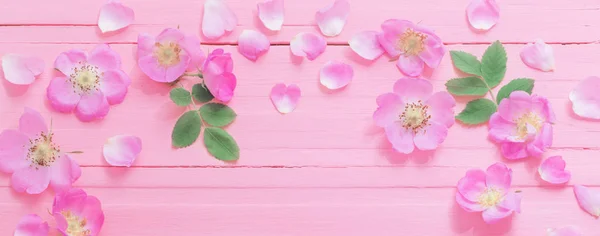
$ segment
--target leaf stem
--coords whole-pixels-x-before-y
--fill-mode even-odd
[[[498,103],[497,103],[495,95],[493,93],[491,88],[488,84],[483,77],[479,76],[476,76],[481,79],[486,86],[488,90],[488,92],[490,95],[492,99],[492,100],[496,106],[497,107],[498,107]]]

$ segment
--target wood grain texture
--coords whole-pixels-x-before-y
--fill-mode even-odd
[[[329,2],[318,0],[286,0],[286,20],[282,32],[267,34],[273,45],[268,53],[256,62],[249,61],[237,53],[236,42],[241,29],[262,28],[256,17],[256,0],[225,0],[240,18],[237,30],[217,41],[203,41],[205,52],[220,47],[233,54],[239,84],[231,104],[238,114],[237,120],[227,128],[237,140],[241,149],[241,159],[235,163],[223,163],[209,156],[200,141],[187,149],[175,150],[170,145],[170,132],[177,118],[186,109],[175,106],[168,98],[169,86],[150,81],[139,69],[135,60],[137,35],[141,32],[157,34],[166,27],[178,27],[190,34],[199,35],[203,0],[179,0],[167,1],[121,0],[136,11],[135,24],[121,32],[101,36],[96,24],[98,8],[104,1],[57,0],[53,1],[27,0],[14,1],[0,0],[0,54],[15,53],[39,56],[48,64],[45,72],[29,87],[11,85],[2,78],[0,84],[0,129],[14,128],[25,106],[37,109],[48,119],[52,118],[57,141],[63,150],[85,152],[72,157],[82,165],[83,175],[75,184],[101,199],[107,217],[101,236],[194,235],[396,235],[421,236],[460,235],[544,235],[546,228],[572,224],[580,226],[585,235],[597,235],[598,221],[579,209],[571,188],[575,184],[584,184],[600,190],[600,173],[595,169],[600,163],[600,126],[594,122],[577,118],[572,112],[568,94],[578,81],[597,72],[600,64],[600,1],[594,0],[501,0],[501,22],[488,33],[474,33],[468,28],[464,12],[467,1],[349,0],[352,10],[348,24],[340,36],[328,39],[327,51],[313,62],[290,56],[288,41],[299,32],[317,32],[313,14]],[[463,50],[480,56],[489,42],[499,39],[505,44],[509,57],[506,79],[525,77],[536,78],[535,93],[548,97],[558,118],[554,126],[554,145],[544,156],[562,155],[573,174],[572,182],[561,186],[548,186],[536,174],[541,159],[507,161],[502,158],[496,145],[487,140],[487,126],[469,127],[455,123],[443,145],[436,151],[402,155],[394,152],[372,120],[376,96],[391,90],[395,81],[403,76],[385,56],[373,62],[360,59],[346,44],[353,34],[363,30],[377,30],[382,21],[389,18],[405,18],[433,28],[451,50]],[[89,50],[100,42],[109,43],[122,57],[124,70],[134,80],[125,101],[113,107],[104,121],[82,123],[72,114],[53,112],[45,100],[47,84],[56,73],[51,66],[58,53],[75,48]],[[455,185],[468,169],[486,167],[500,160],[514,170],[513,187],[523,191],[523,212],[494,225],[486,225],[478,214],[466,213],[454,203]],[[19,194],[10,189],[9,175],[0,175],[0,235],[10,235],[20,216],[34,212],[51,221],[45,210],[52,205],[52,190],[35,197]],[[110,167],[102,158],[101,149],[106,139],[117,134],[133,134],[142,137],[144,150],[131,168]],[[556,72],[544,73],[526,67],[518,56],[523,44],[539,37],[553,44],[557,62]],[[318,84],[319,69],[329,60],[343,61],[354,66],[355,78],[347,88],[332,93]],[[278,114],[268,98],[271,87],[279,82],[299,84],[303,94],[298,109],[287,115]],[[448,79],[460,76],[447,54],[438,68],[425,74],[437,90],[443,90]],[[456,110],[460,111],[468,100],[460,98]]]

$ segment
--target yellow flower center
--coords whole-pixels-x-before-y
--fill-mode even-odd
[[[536,113],[530,112],[529,112],[516,119],[515,123],[517,124],[517,134],[520,139],[524,139],[527,137],[528,133],[528,125],[534,127],[537,133],[541,128],[543,123],[543,119],[538,115]]]
[[[69,80],[73,86],[75,90],[80,93],[87,93],[93,90],[97,90],[99,86],[100,78],[103,74],[98,71],[98,67],[85,64],[80,62],[78,67],[75,67],[72,74],[70,75]]]
[[[494,206],[501,202],[502,198],[502,193],[500,190],[493,188],[486,188],[484,192],[478,197],[477,202],[482,206],[487,208],[490,207]]]
[[[164,66],[165,67],[169,67],[176,64],[180,62],[180,55],[181,49],[179,45],[179,44],[173,42],[162,44],[157,42],[154,49],[153,53],[154,55],[157,59],[160,65]]]
[[[409,103],[405,105],[405,110],[401,113],[400,118],[403,127],[407,129],[412,130],[415,134],[419,132],[425,128],[428,124],[428,122],[431,117],[428,113],[428,105],[423,105],[420,100],[413,103]]]
[[[52,142],[52,133],[46,134],[42,133],[35,139],[30,140],[30,144],[28,150],[26,158],[31,162],[31,166],[37,168],[50,166],[59,156],[60,149]]]
[[[412,56],[417,55],[424,50],[425,39],[427,38],[427,35],[419,32],[415,32],[413,29],[409,28],[402,34],[401,34],[396,46],[398,50],[402,51],[405,56]]]
[[[85,218],[77,216],[69,211],[62,211],[61,214],[63,215],[67,222],[68,226],[66,232],[68,236],[87,236],[91,235],[91,231],[90,230],[85,228],[87,221]]]

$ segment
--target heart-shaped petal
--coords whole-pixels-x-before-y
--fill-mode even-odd
[[[377,58],[382,55],[385,51],[381,46],[378,40],[377,36],[379,33],[375,31],[363,31],[353,36],[349,41],[349,45],[352,50],[360,56],[368,60],[373,60]]]
[[[37,58],[24,56],[16,54],[5,54],[2,58],[2,67],[4,74],[4,78],[8,81],[13,84],[22,85],[27,85],[32,83],[35,81],[35,77],[39,75],[43,72],[45,65],[44,60]]]
[[[320,10],[316,14],[316,21],[323,35],[331,37],[339,35],[343,29],[346,23],[350,10],[350,4],[345,0],[336,0],[332,4]]]
[[[596,218],[600,218],[600,191],[596,190],[592,190],[587,187],[580,185],[574,185],[574,193],[581,208]]]
[[[103,154],[105,159],[110,165],[115,166],[121,166],[130,167],[140,153],[142,149],[142,142],[140,138],[135,136],[125,135],[118,135],[108,139],[103,148]]]
[[[315,59],[324,52],[327,45],[326,39],[317,34],[311,33],[300,33],[292,39],[290,43],[290,47],[291,51],[295,56],[304,57],[311,61]]]
[[[574,113],[581,117],[593,119],[600,119],[600,93],[597,92],[600,91],[600,77],[592,76],[585,79],[578,84],[570,93],[569,98],[571,100]]]
[[[545,43],[540,38],[533,43],[528,44],[521,50],[520,56],[523,62],[528,66],[546,72],[555,70],[555,63],[553,50],[551,46]]]
[[[204,6],[204,13],[202,23],[202,31],[203,35],[210,39],[216,39],[222,36],[227,32],[230,32],[234,30],[237,24],[238,19],[232,10],[221,0],[206,0]]]
[[[289,113],[293,111],[296,107],[298,103],[301,96],[301,90],[297,85],[293,84],[287,86],[283,83],[279,83],[274,86],[271,91],[270,98],[273,104],[278,111],[283,114]]]
[[[239,37],[238,42],[238,51],[244,56],[250,60],[255,61],[257,60],[257,58],[268,51],[270,47],[270,43],[267,37],[263,34],[257,31],[251,30],[244,30]]]
[[[134,11],[130,8],[124,5],[116,0],[110,0],[101,7],[98,20],[98,26],[103,33],[120,30],[128,26],[133,23],[135,16]]]
[[[571,177],[571,173],[565,169],[566,163],[561,156],[552,156],[543,161],[538,170],[540,175],[543,180],[553,184],[561,184],[565,183],[569,181]]]
[[[466,9],[468,21],[472,27],[478,30],[488,30],[492,28],[499,20],[499,8],[495,0],[472,0]]]
[[[581,236],[583,235],[580,231],[578,227],[572,226],[566,226],[561,228],[555,229],[552,228],[547,230],[547,236]]]
[[[277,31],[281,29],[284,21],[284,0],[267,0],[257,4],[258,12],[258,16],[261,21],[266,28],[273,31]]]
[[[352,80],[354,73],[353,68],[349,65],[344,63],[333,61],[328,61],[325,65],[320,72],[320,83],[324,86],[329,89],[339,89],[344,87],[349,84]]]
[[[21,218],[20,222],[17,225],[13,236],[47,236],[49,232],[49,227],[48,223],[43,221],[42,218],[35,214],[30,214]]]

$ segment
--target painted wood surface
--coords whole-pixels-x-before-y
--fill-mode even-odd
[[[138,32],[156,34],[166,27],[179,27],[187,33],[199,35],[203,0],[150,1],[146,0],[121,0],[136,11],[136,24],[117,34],[101,35],[96,25],[97,11],[103,1],[56,0],[52,1],[28,0],[12,1],[0,0],[0,55],[10,52],[39,56],[47,62],[46,72],[30,87],[13,86],[2,79],[0,86],[0,129],[14,128],[25,105],[37,109],[48,119],[53,118],[56,138],[63,150],[79,150],[85,153],[73,157],[81,164],[84,175],[74,184],[101,198],[106,216],[102,236],[137,235],[431,235],[544,235],[546,228],[574,224],[580,226],[585,235],[597,235],[600,228],[598,221],[579,209],[572,191],[572,184],[583,184],[600,189],[600,141],[600,126],[596,123],[575,118],[571,110],[567,95],[579,80],[598,73],[600,49],[600,0],[501,0],[501,23],[485,34],[474,33],[468,28],[463,11],[469,0],[421,0],[350,0],[352,10],[348,23],[341,36],[330,38],[326,52],[314,61],[300,60],[289,55],[289,40],[298,33],[318,30],[314,22],[314,13],[329,3],[321,0],[287,0],[284,29],[278,33],[268,33],[273,45],[269,53],[252,63],[236,52],[236,39],[242,29],[261,28],[256,17],[256,0],[226,0],[240,19],[239,28],[219,41],[203,41],[205,52],[221,46],[233,54],[239,87],[231,104],[238,113],[237,121],[228,128],[241,147],[241,159],[235,164],[222,163],[209,156],[200,142],[187,149],[175,150],[170,145],[170,132],[177,118],[184,110],[172,104],[168,98],[170,87],[150,81],[139,69],[135,60],[136,40]],[[540,159],[511,162],[503,160],[496,145],[487,140],[487,127],[453,126],[446,141],[437,151],[403,155],[394,152],[372,120],[377,95],[391,90],[393,83],[403,75],[384,57],[374,62],[365,61],[353,53],[347,45],[349,37],[360,30],[378,29],[381,22],[389,18],[403,18],[418,22],[435,30],[451,50],[458,49],[481,55],[489,42],[498,39],[505,43],[509,56],[507,78],[528,77],[537,79],[534,92],[550,98],[558,120],[554,126],[554,145],[545,156],[562,155],[574,177],[569,184],[557,187],[545,185],[536,174]],[[83,124],[71,114],[61,114],[51,110],[45,98],[46,87],[56,72],[49,67],[60,52],[74,48],[89,50],[98,42],[107,42],[122,56],[124,69],[134,80],[124,103],[113,107],[104,121]],[[465,213],[454,202],[455,184],[469,168],[484,168],[497,161],[506,162],[514,171],[513,186],[523,191],[523,212],[495,225],[486,225],[478,214]],[[16,193],[11,189],[8,175],[0,175],[0,235],[10,235],[20,217],[34,212],[50,220],[45,212],[53,203],[51,190],[36,197]],[[110,167],[102,158],[101,149],[106,139],[117,134],[133,134],[142,137],[144,148],[141,155],[131,168]],[[557,71],[550,73],[538,72],[525,66],[517,56],[524,43],[540,37],[553,44],[557,61]],[[354,66],[355,78],[348,88],[332,93],[319,87],[318,70],[329,60],[343,61]],[[280,82],[299,84],[303,93],[298,109],[291,114],[279,115],[268,98],[271,87]],[[442,90],[446,80],[458,76],[447,54],[439,68],[426,74],[437,90]],[[467,102],[459,99],[458,112]]]

